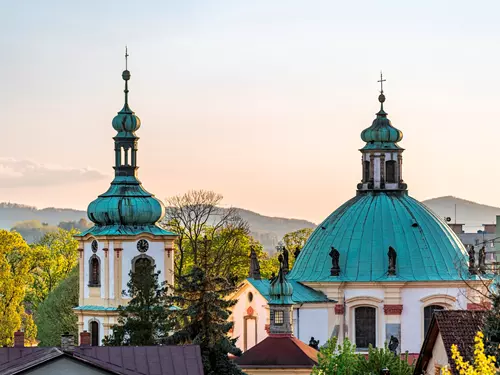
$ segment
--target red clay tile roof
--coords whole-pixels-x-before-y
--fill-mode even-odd
[[[241,368],[267,368],[271,367],[286,368],[313,368],[318,362],[317,358],[318,352],[293,336],[283,337],[277,337],[269,336],[259,343],[247,351],[240,357],[234,360]]]
[[[426,368],[429,361],[432,356],[432,351],[439,333],[441,334],[448,356],[451,369],[454,375],[458,374],[453,364],[451,353],[451,345],[456,344],[461,354],[467,362],[473,358],[474,346],[474,338],[477,332],[482,330],[486,311],[454,310],[435,311],[421,350],[420,356],[417,362],[414,374],[421,374]]]
[[[188,345],[184,346],[157,346],[135,347],[130,346],[116,347],[76,347],[72,357],[92,364],[100,368],[123,375],[203,375],[203,368],[201,360],[201,354],[199,346],[193,345]]]

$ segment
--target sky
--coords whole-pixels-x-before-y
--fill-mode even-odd
[[[45,207],[65,207],[85,209],[90,201],[108,189],[114,160],[112,119],[123,104],[124,45],[128,45],[131,75],[129,103],[142,122],[139,137],[139,176],[145,188],[162,199],[194,189],[214,190],[224,196],[224,205],[249,209],[267,215],[307,219],[317,223],[354,194],[361,177],[360,132],[370,126],[378,109],[379,70],[384,71],[386,102],[384,107],[394,126],[404,132],[403,176],[413,197],[422,200],[447,194],[500,207],[497,160],[500,131],[500,30],[498,1],[369,1],[259,0],[107,1],[0,0],[0,104],[2,139],[0,150],[0,200]]]

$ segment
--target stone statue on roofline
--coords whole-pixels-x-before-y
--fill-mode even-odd
[[[396,276],[396,264],[397,254],[395,249],[391,246],[389,246],[388,256],[389,260],[388,275],[394,276],[395,274]]]
[[[250,264],[249,275],[248,277],[256,280],[260,280],[261,278],[260,270],[260,266],[255,249],[252,245],[251,247],[250,252]]]
[[[297,246],[294,252],[295,261],[296,259],[297,261],[298,256],[300,255],[301,249],[299,246]]]
[[[311,337],[309,344],[310,347],[316,350],[319,350],[319,340],[315,340],[314,337]]]
[[[477,273],[475,265],[475,252],[474,247],[475,246],[471,245],[468,250],[469,260],[469,273],[472,275],[478,274]]]
[[[340,255],[339,251],[332,246],[329,255],[332,259],[332,265],[331,272],[331,276],[339,276],[340,272],[339,259],[340,261]]]
[[[479,270],[481,274],[484,274],[486,270],[485,259],[486,261],[486,252],[484,244],[479,251],[478,256],[478,264]]]
[[[289,252],[284,245],[282,249],[283,259],[283,273],[286,274],[289,272]]]

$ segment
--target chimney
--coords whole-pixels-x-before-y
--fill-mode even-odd
[[[91,337],[90,332],[89,332],[85,330],[84,331],[80,333],[80,346],[90,346],[91,344]]]
[[[463,229],[463,225],[465,224],[449,223],[448,224],[453,231],[457,234],[462,234],[464,233]]]
[[[484,228],[484,232],[486,232],[488,234],[495,234],[496,230],[496,224],[483,224]]]
[[[16,347],[20,348],[24,347],[24,341],[25,335],[24,337],[24,332],[20,331],[18,331],[14,333],[14,347]]]
[[[67,332],[61,336],[61,347],[62,351],[67,352],[73,352],[74,350],[74,336],[70,334]]]

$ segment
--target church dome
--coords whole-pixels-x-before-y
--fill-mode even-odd
[[[467,253],[461,241],[445,222],[423,204],[401,192],[379,192],[360,193],[337,209],[317,227],[305,245],[288,278],[301,282],[350,281],[366,282],[385,281],[422,281],[461,280],[467,276]],[[340,254],[339,262],[340,272],[339,276],[331,276],[332,260],[329,254],[333,246]],[[390,246],[397,252],[395,276],[389,275],[388,270],[389,265],[388,250]]]
[[[291,283],[287,279],[283,271],[281,266],[278,276],[272,280],[269,286],[269,294],[272,304],[294,304],[292,299],[293,291],[293,287]]]
[[[377,116],[370,127],[362,131],[361,135],[361,139],[365,142],[370,143],[376,142],[387,143],[397,143],[401,141],[403,137],[403,133],[399,130],[392,126],[391,121],[388,119],[387,114],[383,109],[383,102],[385,101],[385,97],[382,93],[379,97],[379,102],[380,100],[382,106],[380,110],[376,115]]]
[[[136,178],[119,177],[114,179],[108,191],[89,204],[87,211],[88,216],[91,221],[100,226],[111,225],[138,226],[153,225],[162,219],[165,213],[164,204],[145,190]]]
[[[168,233],[155,225],[164,217],[165,208],[161,201],[145,190],[137,177],[138,138],[134,132],[140,128],[140,120],[130,108],[128,102],[128,82],[131,76],[130,72],[126,68],[122,75],[125,85],[125,102],[123,108],[113,120],[112,124],[117,133],[114,138],[115,164],[115,176],[108,190],[88,205],[87,213],[89,218],[96,226],[90,229],[88,233],[101,233],[112,234],[135,233],[139,231],[146,231],[163,234]],[[125,57],[129,57],[127,51]]]
[[[128,105],[125,105],[121,111],[113,118],[112,125],[114,129],[118,132],[126,132],[131,133],[136,131],[140,128],[141,122],[138,116],[136,116],[134,112],[130,109]]]

